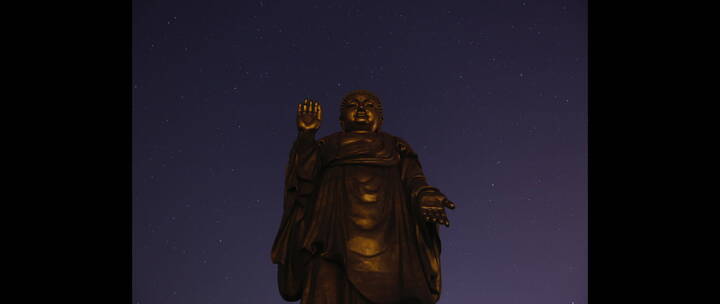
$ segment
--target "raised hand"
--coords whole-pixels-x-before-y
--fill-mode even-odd
[[[419,200],[422,215],[427,222],[431,222],[441,224],[449,228],[449,221],[444,208],[455,209],[455,204],[447,199],[442,193],[436,192],[427,192],[420,195]]]
[[[315,131],[319,129],[322,118],[322,110],[321,105],[317,102],[313,100],[306,98],[302,103],[298,104],[297,117],[297,126],[299,131]]]

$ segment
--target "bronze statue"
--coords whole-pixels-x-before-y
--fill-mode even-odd
[[[302,304],[408,303],[427,304],[437,302],[441,289],[440,258],[441,246],[438,231],[438,223],[450,227],[444,208],[455,209],[455,204],[451,202],[437,189],[428,185],[417,156],[406,141],[379,130],[383,120],[382,105],[379,98],[369,91],[360,90],[349,93],[342,101],[340,120],[342,130],[318,140],[314,138],[322,119],[322,107],[318,102],[308,99],[298,105],[297,114],[298,135],[292,147],[285,175],[284,209],[280,228],[272,247],[272,262],[278,265],[278,282],[281,295],[287,302],[301,300]]]

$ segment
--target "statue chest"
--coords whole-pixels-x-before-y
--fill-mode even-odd
[[[343,134],[332,139],[324,148],[324,158],[328,166],[341,165],[349,165],[360,164],[369,165],[392,166],[398,164],[400,155],[396,147],[394,139],[390,136],[383,134]]]
[[[348,210],[348,214],[352,223],[357,229],[366,230],[376,230],[387,218],[391,209],[392,202],[388,191],[392,190],[387,188],[389,184],[386,168],[374,166],[346,166],[345,189]]]

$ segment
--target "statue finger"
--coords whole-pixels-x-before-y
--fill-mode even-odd
[[[298,105],[297,114],[299,117],[302,111],[302,103],[300,103]]]
[[[319,102],[318,104],[317,119],[320,120],[322,120],[322,108]]]
[[[448,200],[445,201],[445,206],[449,209],[455,209],[456,205],[452,202]]]
[[[439,220],[441,216],[439,211],[435,210],[433,212],[433,218],[434,218],[439,221]]]

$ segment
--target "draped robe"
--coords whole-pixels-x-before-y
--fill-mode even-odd
[[[358,303],[406,303],[429,304],[438,301],[441,287],[440,264],[440,243],[437,224],[425,222],[421,217],[417,197],[420,192],[435,188],[428,186],[417,155],[404,140],[383,132],[361,134],[338,132],[316,141],[313,133],[301,132],[293,145],[285,175],[283,214],[280,227],[272,248],[272,262],[278,265],[278,284],[281,295],[286,301],[300,301],[305,304]]]

